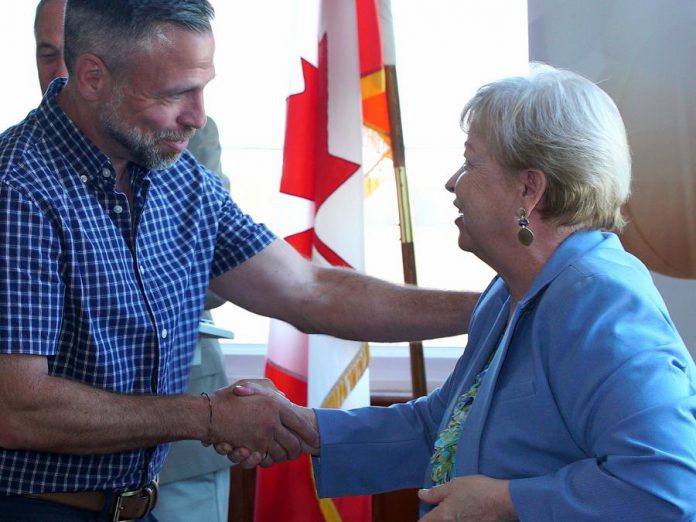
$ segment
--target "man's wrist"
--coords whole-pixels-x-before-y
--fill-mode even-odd
[[[212,399],[208,393],[202,391],[201,396],[205,402],[207,407],[207,413],[206,434],[205,439],[200,440],[205,444],[209,445],[213,443],[213,408]]]

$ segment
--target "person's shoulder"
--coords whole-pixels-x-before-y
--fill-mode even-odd
[[[558,283],[569,291],[574,287],[579,287],[596,286],[596,290],[603,293],[610,293],[620,291],[631,293],[652,293],[656,291],[648,269],[640,260],[625,250],[617,236],[613,234],[605,234],[602,241],[571,262],[559,275]]]
[[[36,171],[36,165],[41,164],[44,154],[42,147],[44,140],[44,134],[40,127],[36,125],[36,121],[33,111],[21,122],[5,130],[0,136],[0,180],[6,184],[25,183],[30,182]]]
[[[612,360],[616,365],[648,350],[658,350],[684,360],[688,359],[688,353],[671,320],[665,303],[653,282],[650,273],[642,262],[623,249],[618,238],[602,242],[567,265],[542,293],[532,316],[534,320],[534,335],[541,349],[557,361],[576,361],[579,357],[598,362]]]
[[[591,329],[596,332],[606,330],[610,336],[619,335],[614,331],[618,324],[631,324],[633,330],[651,329],[654,335],[661,331],[665,335],[664,342],[670,342],[674,334],[665,303],[654,284],[649,271],[639,259],[624,250],[618,238],[612,234],[606,234],[605,239],[568,264],[548,286],[539,302],[539,317],[543,318],[544,328],[551,333],[551,324],[565,331],[572,325],[580,329]],[[582,334],[579,330],[577,335],[587,335],[587,330]]]
[[[4,161],[22,154],[30,143],[36,140],[39,131],[36,125],[35,111],[31,111],[24,120],[4,130],[0,135],[0,158]]]

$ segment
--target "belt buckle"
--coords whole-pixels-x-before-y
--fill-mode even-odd
[[[132,497],[138,495],[145,494],[147,497],[147,505],[142,516],[145,516],[153,510],[156,504],[158,495],[158,484],[157,480],[153,480],[142,488],[137,490],[124,492],[117,495],[114,504],[112,518],[112,522],[119,522],[121,513],[124,508],[123,502],[124,498]]]

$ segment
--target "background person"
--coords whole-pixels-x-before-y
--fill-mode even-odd
[[[217,177],[186,152],[190,137],[206,123],[202,92],[213,76],[214,39],[210,27],[213,10],[206,0],[69,0],[66,6],[64,42],[68,78],[52,81],[39,107],[0,137],[0,320],[0,511],[7,520],[89,520],[151,518],[155,483],[170,441],[193,440],[247,447],[275,462],[298,456],[301,440],[314,447],[317,435],[283,400],[266,397],[237,398],[230,386],[205,397],[184,394],[201,310],[209,284],[219,296],[253,311],[289,322],[302,330],[349,338],[394,341],[453,335],[464,332],[476,294],[421,289],[391,284],[350,271],[316,267],[239,209]]]
[[[423,486],[419,495],[424,504],[422,521],[602,521],[606,520],[687,521],[696,519],[696,369],[644,265],[625,251],[614,232],[625,224],[620,210],[629,195],[630,157],[624,126],[614,103],[600,88],[574,73],[536,64],[527,76],[508,78],[483,86],[465,107],[460,121],[467,134],[463,165],[445,185],[455,196],[460,248],[478,256],[498,272],[472,314],[467,347],[449,379],[429,396],[387,408],[370,407],[351,410],[303,410],[320,432],[320,458],[314,459],[316,485],[320,497],[336,497]],[[238,460],[250,454],[240,449],[231,455]],[[242,463],[247,466],[259,463],[257,454]]]
[[[34,33],[36,45],[36,62],[39,81],[42,94],[46,92],[51,81],[59,77],[67,77],[67,71],[64,60],[63,24],[66,0],[40,0],[37,5],[34,23]]]

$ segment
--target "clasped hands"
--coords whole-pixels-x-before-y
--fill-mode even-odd
[[[246,469],[258,466],[269,467],[274,464],[297,458],[305,452],[317,455],[319,451],[319,435],[314,410],[293,404],[267,379],[250,379],[239,381],[230,386],[218,390],[210,396],[212,412],[212,420],[210,428],[210,439],[205,445],[212,444],[217,452]]]
[[[266,467],[299,457],[303,452],[318,456],[320,443],[316,416],[313,410],[293,404],[267,379],[242,380],[211,395],[213,409],[212,442],[216,451],[247,470],[257,466]],[[510,521],[518,519],[510,498],[508,480],[500,480],[480,475],[453,478],[449,483],[419,492],[421,502],[437,506],[420,521],[436,522],[448,520],[475,521]]]

